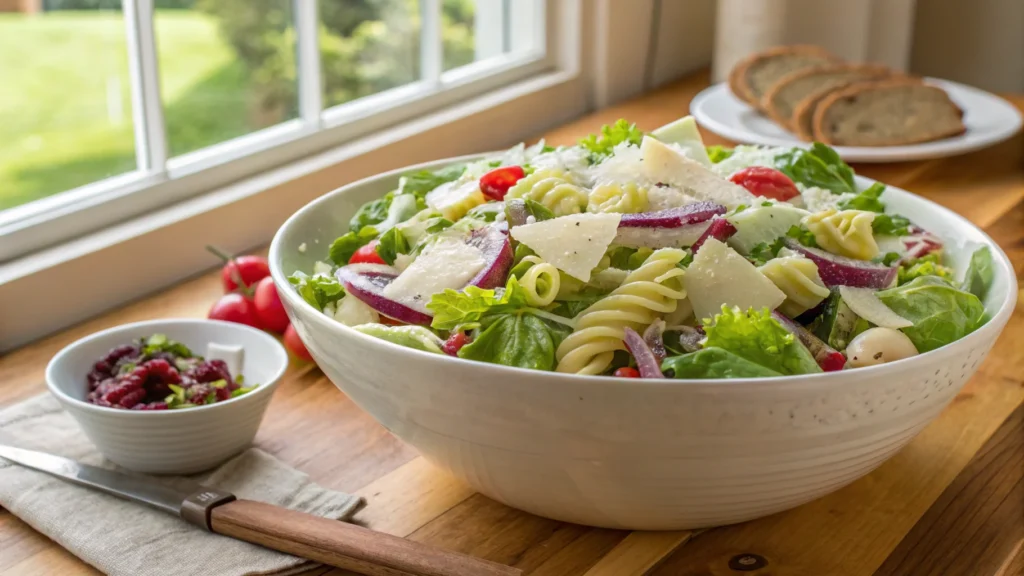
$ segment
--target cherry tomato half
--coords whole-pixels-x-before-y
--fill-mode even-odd
[[[487,197],[494,200],[502,201],[509,189],[525,176],[525,170],[520,166],[507,166],[495,169],[483,175],[479,181],[480,190]]]
[[[763,197],[779,201],[787,201],[799,195],[799,191],[791,179],[781,172],[772,168],[760,166],[753,166],[741,170],[733,174],[729,179],[734,183],[743,187],[756,196]]]
[[[376,251],[377,241],[375,240],[357,250],[349,260],[349,264],[365,263],[382,264],[387,264]]]
[[[639,378],[640,374],[638,370],[634,368],[630,367],[622,367],[615,370],[613,374],[615,377],[632,378]]]

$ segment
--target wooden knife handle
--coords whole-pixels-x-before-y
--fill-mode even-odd
[[[213,532],[367,576],[514,576],[522,574],[521,570],[470,556],[425,545],[337,520],[332,520],[260,502],[245,500],[235,500],[212,508],[209,523]]]

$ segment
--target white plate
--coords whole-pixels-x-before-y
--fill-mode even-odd
[[[1021,113],[1004,99],[985,91],[955,82],[926,77],[927,82],[945,89],[953,101],[964,110],[964,120],[967,130],[962,135],[937,141],[904,146],[870,147],[836,147],[837,152],[847,161],[882,163],[945,157],[973,151],[1010,138],[1022,127]],[[724,82],[705,89],[694,98],[690,107],[691,113],[702,127],[733,141],[750,144],[781,146],[808,146],[794,135],[734,96]]]

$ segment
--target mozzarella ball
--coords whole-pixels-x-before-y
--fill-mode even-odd
[[[846,350],[847,360],[847,366],[851,368],[865,367],[887,363],[917,355],[918,351],[910,339],[901,331],[889,328],[875,327],[867,330],[857,336],[851,341]]]

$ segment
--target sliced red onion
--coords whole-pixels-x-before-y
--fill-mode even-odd
[[[680,326],[672,329],[679,332],[679,343],[681,348],[687,353],[699,351],[702,347],[702,344],[706,336],[702,328],[698,327]]]
[[[792,238],[788,238],[784,241],[787,247],[802,254],[811,260],[817,265],[819,274],[826,286],[831,287],[841,285],[879,289],[884,289],[890,287],[897,274],[897,268],[844,257],[821,250],[804,246]]]
[[[717,215],[725,214],[727,210],[725,206],[711,202],[697,202],[691,204],[659,211],[630,214],[623,214],[620,219],[619,228],[637,227],[642,228],[675,228],[707,221]]]
[[[655,354],[641,336],[634,330],[628,327],[624,331],[624,342],[627,348],[636,361],[638,370],[642,378],[665,378],[661,370],[660,363]]]
[[[773,311],[772,316],[787,330],[796,336],[805,347],[809,350],[821,369],[826,372],[841,370],[845,366],[846,358],[842,353],[832,348],[826,343],[818,338],[799,324],[777,311]]]
[[[659,364],[662,362],[667,355],[663,339],[663,335],[666,325],[665,321],[661,319],[657,319],[643,332],[643,339],[655,356]]]
[[[711,221],[710,225],[701,236],[691,247],[691,252],[696,253],[703,244],[709,238],[714,238],[723,242],[738,232],[734,225],[724,218],[719,218]]]
[[[345,287],[347,293],[359,299],[381,314],[405,323],[423,325],[429,325],[433,318],[423,310],[417,310],[382,295],[382,291],[398,276],[397,270],[391,269],[394,273],[375,269],[368,270],[365,266],[373,266],[377,267],[381,265],[362,265],[356,264],[342,267],[337,270],[336,277]]]
[[[514,255],[509,238],[495,227],[489,226],[473,231],[467,243],[481,251],[487,264],[468,284],[487,289],[504,286],[514,259]]]
[[[905,248],[905,253],[902,261],[907,262],[914,259],[920,258],[930,253],[940,251],[944,248],[941,239],[918,227],[913,226],[909,235],[900,238]]]
[[[643,247],[656,249],[665,247],[682,248],[692,245],[697,242],[710,226],[711,222],[703,222],[674,228],[641,228],[637,227],[619,228],[613,243],[617,245],[639,248]]]

